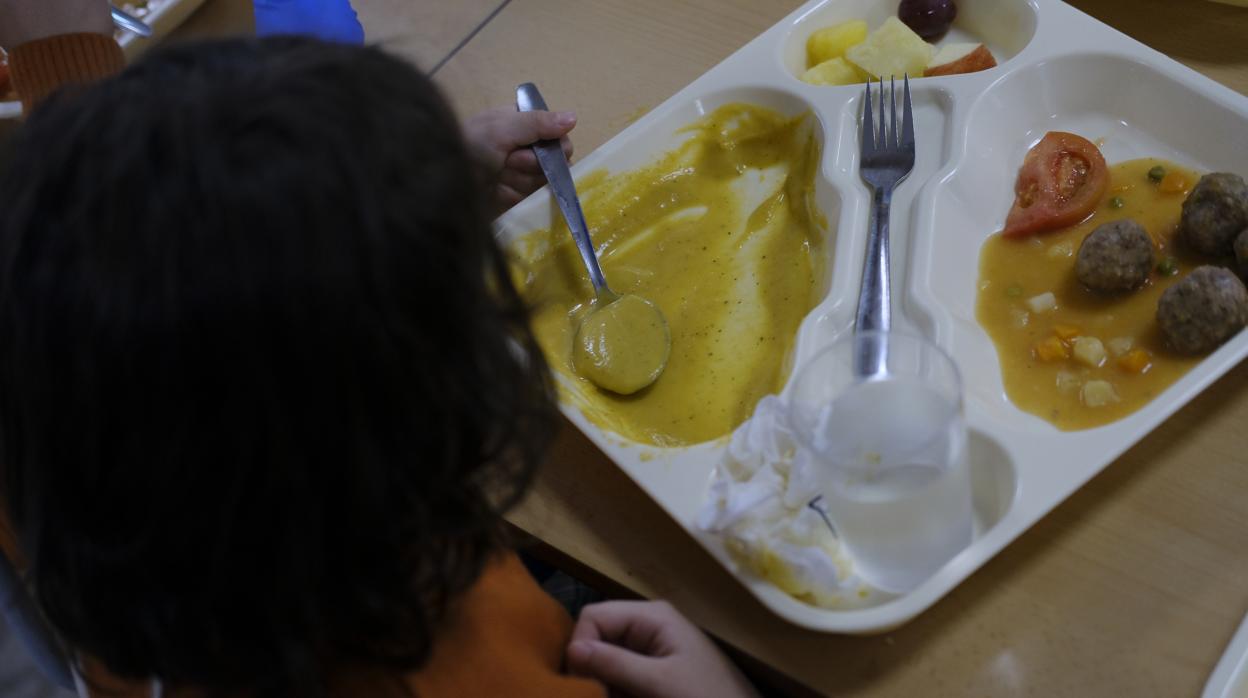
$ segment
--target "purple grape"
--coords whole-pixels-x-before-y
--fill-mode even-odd
[[[901,0],[898,12],[899,19],[926,41],[935,42],[944,36],[957,15],[957,8],[954,0]]]

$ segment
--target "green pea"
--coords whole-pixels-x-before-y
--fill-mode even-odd
[[[1109,204],[1111,208],[1118,209],[1122,208],[1124,205],[1124,200],[1120,196],[1115,196],[1110,199]]]
[[[1159,165],[1149,169],[1148,176],[1151,181],[1159,183],[1164,179],[1167,173],[1166,169],[1162,166]]]
[[[1166,257],[1158,263],[1157,268],[1158,273],[1164,276],[1175,276],[1179,271],[1179,265],[1177,260],[1173,257]]]
[[[1019,297],[1023,294],[1023,290],[1021,286],[1015,284],[1010,286],[1006,290],[1006,296],[1013,298]]]

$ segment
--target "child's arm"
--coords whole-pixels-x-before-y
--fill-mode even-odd
[[[546,180],[533,152],[528,146],[539,140],[560,140],[566,155],[572,156],[572,144],[567,135],[576,125],[576,115],[571,112],[519,112],[512,109],[494,109],[472,116],[463,124],[464,135],[475,156],[495,179],[495,196],[500,212],[508,209],[545,184]]]
[[[758,694],[747,680],[711,642],[708,638],[666,602],[628,602],[620,601],[589,605],[582,610],[567,651],[567,661],[570,672],[602,681],[614,693],[618,691],[640,698],[683,698],[700,696],[720,698],[757,698]]]

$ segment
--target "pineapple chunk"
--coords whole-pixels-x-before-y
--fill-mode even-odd
[[[1107,360],[1107,354],[1103,343],[1096,337],[1081,336],[1074,339],[1073,344],[1073,354],[1075,359],[1088,366],[1095,368],[1101,366]]]
[[[1104,406],[1118,401],[1119,398],[1112,384],[1107,381],[1101,380],[1094,380],[1086,382],[1081,391],[1081,397],[1082,401],[1086,406],[1095,408]]]
[[[808,84],[833,86],[840,85],[848,85],[863,82],[863,78],[856,68],[841,57],[836,57],[821,63],[804,72],[800,79]]]
[[[903,75],[921,77],[932,56],[933,47],[893,15],[888,18],[880,28],[870,34],[865,40],[846,51],[846,58],[867,74],[876,77],[901,79]]]
[[[807,41],[806,47],[807,55],[807,67],[814,67],[832,59],[842,57],[849,48],[862,42],[868,36],[868,24],[862,20],[853,20],[820,29],[811,34]]]

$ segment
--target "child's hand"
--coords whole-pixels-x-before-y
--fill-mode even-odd
[[[642,698],[687,698],[704,696],[708,698],[753,698],[758,695],[746,679],[718,650],[710,640],[666,602],[624,602],[619,601],[589,605],[582,610],[566,654],[569,671],[575,674],[599,680],[611,690]]]
[[[576,115],[571,112],[522,112],[506,109],[494,109],[472,116],[464,124],[465,138],[477,157],[496,179],[496,199],[500,211],[505,211],[545,184],[546,180],[534,153],[528,146],[537,141],[559,139],[567,156],[572,154],[572,144],[567,135],[576,125]]]
[[[358,45],[364,42],[364,31],[349,0],[253,0],[257,36],[286,35],[298,35],[315,37],[323,40]]]

